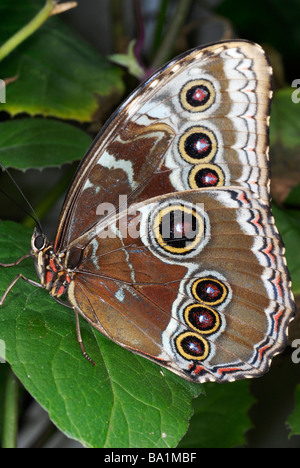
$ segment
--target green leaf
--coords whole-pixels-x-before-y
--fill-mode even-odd
[[[34,115],[52,116],[64,119],[73,119],[79,121],[93,121],[97,113],[97,118],[118,102],[123,91],[124,87],[121,77],[122,71],[117,67],[111,65],[95,51],[80,39],[57,17],[52,17],[32,36],[23,43],[1,63],[1,78],[17,78],[7,86],[6,103],[0,104],[0,109],[5,110],[14,115],[24,112]],[[24,9],[23,0],[16,0],[12,3],[6,0],[2,8],[2,14],[7,20],[5,31],[15,32],[16,25],[20,26],[20,16],[16,11]],[[26,8],[26,20],[23,25],[28,21],[28,9],[32,8],[32,17],[36,12],[36,5],[42,6],[34,0],[30,0]]]
[[[246,442],[244,435],[246,431],[250,429],[252,425],[247,413],[254,402],[254,400],[249,391],[249,386],[247,381],[241,381],[222,385],[214,383],[209,383],[205,385],[206,396],[198,397],[193,404],[195,412],[191,420],[189,431],[180,443],[180,448],[230,448],[245,444]]]
[[[291,429],[289,436],[290,437],[294,435],[300,435],[300,386],[299,384],[296,388],[295,395],[295,407],[293,411],[287,420],[288,425]]]
[[[270,123],[270,144],[275,149],[279,144],[281,148],[285,148],[289,150],[300,150],[300,105],[293,102],[292,95],[295,90],[296,89],[290,88],[284,88],[276,92],[272,106],[272,111]]]
[[[28,118],[30,119],[13,120],[0,123],[0,161],[7,167],[25,170],[32,168],[39,168],[60,166],[81,159],[84,155],[91,143],[91,137],[81,130],[69,124],[48,119],[36,118]]]
[[[19,280],[7,297],[0,311],[0,338],[5,341],[8,362],[25,387],[49,413],[50,417],[56,425],[70,437],[78,440],[87,447],[175,447],[186,431],[192,412],[191,399],[200,393],[202,387],[196,384],[192,384],[165,370],[161,371],[159,366],[118,346],[103,336],[86,322],[81,319],[81,330],[85,346],[89,354],[97,363],[93,367],[82,355],[76,339],[75,324],[72,310],[55,302],[46,291]],[[28,249],[31,232],[22,226],[11,222],[2,222],[0,224],[0,249],[2,262],[10,262],[22,256]],[[12,269],[0,267],[0,297],[15,276],[20,272],[36,281],[32,260],[28,259]]]
[[[129,44],[127,54],[113,54],[109,56],[109,59],[114,63],[127,68],[129,73],[133,76],[139,79],[142,79],[144,75],[144,71],[143,69],[139,64],[135,56],[134,49],[136,42],[136,40],[132,40]]]
[[[290,192],[285,201],[285,203],[287,206],[294,207],[300,207],[300,184],[299,184],[293,188]]]
[[[272,176],[272,190],[274,198],[283,202],[293,186],[297,185],[300,181],[300,169],[299,165],[300,151],[300,104],[295,104],[292,99],[292,94],[294,90],[290,88],[286,88],[278,91],[275,95],[271,110],[270,131],[270,156]]]
[[[300,212],[296,210],[283,210],[274,205],[272,208],[278,229],[283,239],[286,249],[286,258],[292,281],[292,286],[294,294],[296,295],[300,294],[300,256],[294,253],[299,251],[300,241]]]

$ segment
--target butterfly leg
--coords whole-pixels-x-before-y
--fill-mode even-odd
[[[77,339],[81,349],[83,356],[93,365],[95,365],[95,362],[93,361],[85,350],[82,339],[80,330],[79,315],[78,311],[75,307],[74,310],[76,322],[76,325]]]
[[[20,278],[27,282],[28,283],[37,287],[44,288],[41,284],[27,278],[24,275],[20,274],[16,276],[16,277],[11,283],[0,300],[0,306],[2,306],[7,296],[13,287],[17,282]],[[7,264],[1,263],[0,264],[1,267],[7,268],[19,265],[22,261],[28,258],[32,258],[30,254],[26,254],[15,262]]]
[[[19,265],[22,261],[28,258],[31,258],[31,255],[30,254],[26,254],[15,262],[13,263],[5,264],[0,262],[0,266],[3,267],[11,267]]]
[[[30,278],[28,278],[21,274],[20,274],[15,277],[15,278],[10,284],[4,294],[0,300],[0,306],[2,306],[7,296],[19,279],[22,279],[28,283],[34,286],[42,288],[44,287],[41,284],[29,279]]]

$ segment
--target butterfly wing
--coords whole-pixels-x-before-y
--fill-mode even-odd
[[[162,194],[204,187],[237,185],[248,188],[266,200],[269,196],[268,142],[269,107],[272,94],[271,87],[272,71],[264,52],[258,45],[245,41],[231,41],[193,50],[175,59],[163,67],[144,83],[123,103],[97,137],[79,168],[71,186],[63,208],[55,245],[57,251],[63,250],[93,227],[109,210],[126,211],[125,196],[128,203],[137,203]]]
[[[287,325],[295,310],[284,255],[284,250],[270,211],[269,194],[268,135],[272,70],[261,47],[246,41],[228,41],[193,50],[169,63],[138,88],[117,111],[98,137],[79,168],[64,204],[55,245],[56,251],[67,250],[67,264],[76,249],[81,251],[80,260],[68,290],[69,302],[95,327],[119,344],[169,368],[183,377],[198,382],[209,380],[226,381],[261,375],[268,369],[271,357],[285,346]]]
[[[86,246],[82,263],[69,290],[70,300],[90,323],[118,344],[157,362],[189,380],[200,382],[212,380],[223,382],[248,377],[256,377],[268,371],[272,356],[285,347],[287,326],[294,313],[294,305],[284,254],[284,249],[268,206],[249,191],[236,188],[185,191],[157,197],[135,206],[137,232],[130,223],[128,213],[118,216],[105,227],[98,226],[97,235]],[[180,224],[185,227],[185,234],[177,238],[173,235]],[[104,228],[107,238],[100,242]],[[188,225],[193,227],[193,233],[189,235]]]

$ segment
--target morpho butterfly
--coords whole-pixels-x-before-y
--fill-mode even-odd
[[[165,367],[184,378],[196,382],[214,381],[223,382],[262,375],[268,370],[272,357],[286,346],[288,324],[296,311],[282,243],[270,209],[270,183],[268,151],[269,112],[272,95],[272,69],[261,47],[248,41],[232,40],[194,49],[174,59],[137,88],[117,110],[97,137],[77,170],[63,205],[55,242],[51,244],[42,232],[34,231],[30,255],[35,259],[40,284],[18,275],[3,296],[2,301],[19,278],[44,288],[59,302],[63,295],[75,312],[78,338],[83,354],[91,361],[84,349],[80,334],[78,314],[82,315],[89,323],[116,343]]]

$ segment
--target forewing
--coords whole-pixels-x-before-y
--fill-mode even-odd
[[[63,208],[55,245],[55,250],[63,250],[80,236],[91,229],[109,212],[126,210],[126,204],[138,203],[152,197],[172,192],[212,186],[241,186],[249,189],[267,201],[269,196],[268,141],[269,110],[271,95],[271,68],[262,49],[258,45],[245,41],[229,41],[193,50],[173,60],[157,72],[134,92],[115,113],[100,133],[82,162],[73,181]]]

